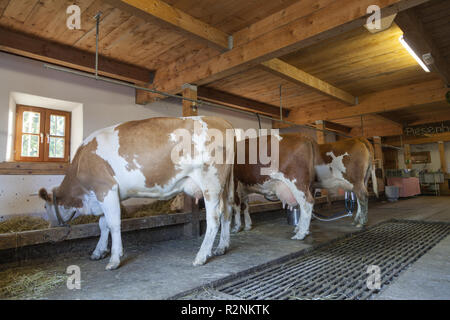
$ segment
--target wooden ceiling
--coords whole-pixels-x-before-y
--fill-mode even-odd
[[[417,7],[416,10],[426,30],[436,44],[439,50],[449,62],[450,60],[450,1],[446,0],[434,0]]]
[[[91,53],[95,52],[95,14],[101,10],[99,51],[101,56],[166,75],[196,68],[212,58],[218,58],[227,50],[189,36],[182,29],[163,22],[159,19],[147,19],[113,4],[121,1],[107,0],[0,0],[0,27],[12,30]],[[426,73],[408,53],[398,40],[403,31],[394,23],[391,28],[373,35],[363,27],[352,28],[347,32],[337,32],[335,36],[277,58],[355,97],[369,97],[374,93],[388,91],[393,88],[431,82],[439,78],[436,73]],[[336,99],[322,92],[268,72],[262,66],[253,66],[232,75],[204,84],[209,88],[247,98],[246,103],[254,101],[278,107],[281,103],[285,109],[306,112],[330,108],[340,109],[349,105],[336,105]],[[278,29],[299,18],[288,16],[299,0],[252,1],[232,0],[165,0],[165,3],[229,35],[235,35],[239,46],[249,39],[239,37],[244,29],[251,30],[255,23],[267,28],[273,23]],[[424,4],[413,8],[431,39],[446,62],[450,64],[450,0],[423,0]],[[446,116],[450,109],[448,103],[432,103],[428,105],[409,108],[405,111],[380,112],[379,116],[364,115],[363,122],[374,129],[388,125],[396,127],[395,123],[405,124],[426,121]],[[76,3],[81,9],[81,30],[69,30],[66,26],[66,7]],[[321,9],[338,2],[331,0],[314,1],[302,0],[306,9],[310,10],[312,14],[320,14]],[[352,128],[360,128],[361,116],[333,119],[333,122]]]
[[[434,74],[425,72],[402,46],[398,39],[403,33],[395,23],[390,29],[376,34],[371,34],[363,27],[359,28],[305,49],[283,57],[280,59],[303,70],[356,96],[400,86],[431,80],[438,77]],[[279,106],[280,102],[279,86],[282,85],[282,94],[283,106],[289,109],[303,106],[311,103],[330,100],[329,98],[311,89],[297,85],[282,79],[258,68],[254,68],[248,71],[221,80],[208,85],[211,87],[251,98],[255,100]]]
[[[209,48],[202,43],[192,41],[175,29],[155,22],[151,23],[114,7],[104,0],[80,0],[76,1],[56,0],[0,0],[0,25],[12,29],[91,52],[95,52],[95,22],[93,18],[97,12],[102,12],[99,41],[99,51],[101,55],[152,70],[186,56],[192,56],[194,52],[202,51],[202,58],[205,59],[212,55],[219,54],[217,50]],[[73,3],[81,7],[81,30],[69,30],[66,26],[66,8]]]

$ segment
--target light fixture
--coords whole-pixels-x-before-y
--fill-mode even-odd
[[[426,72],[430,72],[429,68],[425,65],[425,64],[413,50],[404,39],[404,38],[403,34],[399,39],[400,42],[409,53],[419,64]]]

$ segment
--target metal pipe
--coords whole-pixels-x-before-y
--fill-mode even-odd
[[[98,45],[99,47],[99,28],[100,18],[102,14],[103,13],[99,12],[94,16],[94,19],[96,19],[96,44],[95,63],[95,76],[97,80],[98,78],[98,66],[99,50]]]
[[[280,101],[280,120],[283,121],[283,115],[282,100],[282,87],[281,83],[279,87]]]
[[[298,124],[282,119],[277,119],[266,115],[234,108],[229,106],[219,104],[210,102],[203,100],[190,98],[164,92],[157,90],[144,87],[137,86],[133,84],[126,82],[105,77],[98,75],[96,76],[89,73],[55,65],[45,63],[43,67],[50,69],[64,72],[102,81],[113,84],[120,85],[139,90],[141,90],[160,95],[167,97],[189,101],[198,105],[206,105],[217,108],[226,109],[251,115],[259,114],[260,117],[292,126],[297,127],[311,129],[322,132],[327,133],[331,133],[348,138],[352,138],[354,137],[341,133],[325,129],[320,129],[310,125],[306,125]],[[385,145],[384,146],[398,149],[397,147]]]

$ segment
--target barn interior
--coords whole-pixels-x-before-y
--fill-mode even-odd
[[[105,272],[103,262],[88,260],[100,233],[96,220],[65,227],[2,231],[0,235],[0,274],[11,279],[0,285],[0,299],[141,299],[202,298],[195,290],[212,285],[203,299],[237,299],[240,295],[224,293],[211,284],[248,276],[248,270],[259,271],[263,265],[273,266],[289,255],[313,253],[324,245],[354,237],[361,237],[394,219],[400,224],[412,221],[445,229],[427,249],[419,248],[413,258],[382,284],[382,290],[371,292],[370,299],[450,299],[449,276],[450,252],[450,2],[446,0],[289,0],[267,1],[205,0],[0,0],[0,224],[17,219],[35,218],[46,219],[43,201],[35,195],[42,186],[49,189],[60,184],[78,147],[92,132],[121,122],[156,117],[216,116],[228,120],[236,129],[279,129],[279,133],[300,132],[323,144],[363,136],[373,144],[379,198],[372,190],[373,182],[369,180],[369,224],[363,229],[352,226],[350,217],[331,221],[312,220],[309,236],[303,240],[291,240],[293,226],[287,223],[288,212],[279,201],[269,202],[260,196],[252,196],[250,209],[254,229],[232,234],[230,251],[226,255],[212,258],[205,266],[195,267],[191,265],[205,232],[205,212],[190,197],[180,195],[177,208],[122,220],[125,257],[120,269]],[[345,210],[345,192],[322,190],[316,194],[315,207],[323,218]],[[38,273],[49,276],[48,288],[40,289],[39,278],[33,283],[31,292],[14,292],[11,288]],[[69,289],[66,284],[68,266],[79,266],[82,274],[81,289]],[[129,213],[154,203],[154,199],[128,199],[123,204]],[[25,130],[27,112],[40,121],[36,132]],[[332,293],[318,292],[316,296],[298,294],[291,298],[336,299]],[[63,129],[63,133],[51,133],[52,116]],[[404,241],[393,232],[391,242]],[[46,138],[40,129],[49,127]],[[411,235],[411,246],[417,242]]]

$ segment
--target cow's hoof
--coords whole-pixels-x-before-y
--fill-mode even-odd
[[[108,250],[106,250],[101,253],[99,253],[93,252],[90,257],[91,260],[99,260],[103,259],[107,257],[110,251]]]
[[[302,240],[310,233],[308,232],[299,232],[295,234],[291,239],[296,240]]]
[[[196,257],[196,258],[193,263],[194,266],[198,266],[203,265],[206,263],[207,258],[205,257]]]
[[[252,228],[252,226],[250,225],[248,226],[247,226],[243,229],[246,231],[250,231]]]
[[[227,247],[217,247],[215,251],[214,250],[214,255],[217,256],[224,255],[226,253],[227,249]]]
[[[117,269],[120,265],[120,261],[110,261],[107,265],[105,269],[108,270],[113,270]]]
[[[231,233],[239,233],[241,231],[241,227],[240,226],[238,227],[234,226],[236,227],[234,227],[231,229]]]

